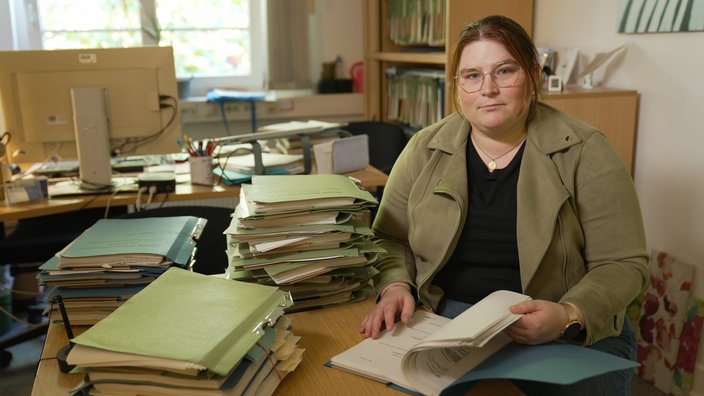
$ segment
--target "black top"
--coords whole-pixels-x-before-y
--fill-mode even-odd
[[[523,144],[507,167],[489,172],[473,145],[470,141],[467,145],[467,165],[469,181],[469,208],[468,215],[457,246],[450,260],[437,275],[433,283],[443,289],[445,297],[474,304],[492,292],[501,289],[522,292],[521,288],[516,229],[517,197],[517,184],[520,165],[524,148]]]

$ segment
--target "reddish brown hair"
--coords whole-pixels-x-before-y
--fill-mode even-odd
[[[541,87],[540,76],[540,70],[537,50],[532,40],[523,27],[513,20],[507,17],[498,15],[493,15],[482,18],[467,25],[461,32],[453,53],[450,66],[454,76],[458,71],[461,55],[464,47],[474,42],[482,40],[493,40],[503,45],[506,49],[516,60],[526,73],[532,92],[533,97],[528,112],[528,120],[533,119]],[[451,93],[456,109],[461,109],[458,97],[458,88],[454,80],[450,87]]]

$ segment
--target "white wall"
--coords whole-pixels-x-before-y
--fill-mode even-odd
[[[362,30],[363,22],[362,1],[334,0],[315,0],[313,21],[311,25],[315,26],[316,32],[311,39],[311,50],[318,53],[313,56],[314,62],[311,66],[313,75],[312,80],[317,82],[320,78],[320,73],[322,69],[321,62],[330,62],[335,60],[338,55],[342,58],[343,63],[342,70],[342,75],[337,78],[350,78],[349,70],[353,63],[363,60],[363,43]]]
[[[693,294],[704,299],[704,132],[702,115],[704,104],[704,32],[644,34],[616,34],[617,18],[620,0],[536,0],[534,27],[534,40],[538,46],[557,47],[576,46],[590,54],[612,49],[624,43],[629,44],[626,56],[606,85],[615,87],[637,89],[641,95],[634,180],[640,197],[649,248],[665,251],[684,261],[697,266]],[[704,395],[704,345],[699,352],[693,394]]]

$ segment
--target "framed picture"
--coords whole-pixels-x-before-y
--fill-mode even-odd
[[[618,33],[651,33],[674,32],[704,31],[704,0],[664,1],[634,0],[620,0],[617,29]]]
[[[553,92],[558,92],[562,91],[562,80],[559,76],[554,75],[550,76],[549,75],[548,84],[548,91]]]

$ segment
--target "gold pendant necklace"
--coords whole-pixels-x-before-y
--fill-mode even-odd
[[[497,157],[493,157],[488,154],[483,150],[481,148],[476,142],[473,138],[473,135],[470,135],[472,142],[477,149],[485,156],[491,160],[487,165],[489,172],[493,172],[497,167],[496,160],[500,159],[508,154],[523,143],[527,139],[527,135],[522,138],[519,142],[510,149]]]

